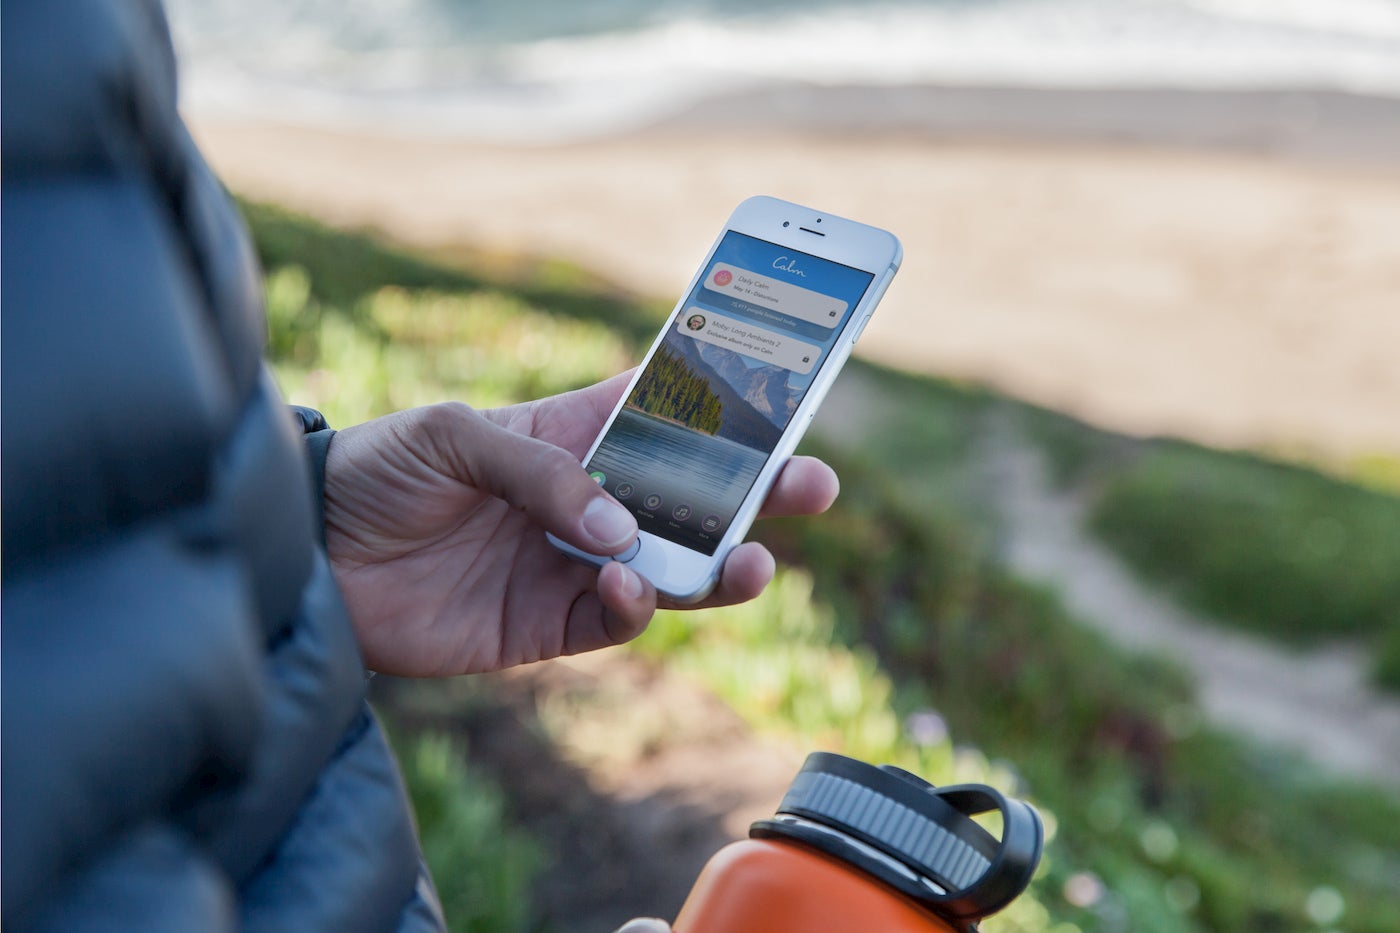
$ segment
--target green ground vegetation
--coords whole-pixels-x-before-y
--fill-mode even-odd
[[[1390,931],[1400,927],[1400,804],[1391,793],[1325,778],[1312,768],[1204,726],[1186,672],[1118,650],[1071,619],[1052,592],[1020,582],[989,557],[996,526],[976,504],[986,494],[971,431],[1009,402],[982,391],[861,366],[855,372],[909,404],[884,408],[878,437],[861,456],[841,445],[810,445],[839,466],[844,492],[835,510],[819,519],[766,522],[761,534],[787,567],[763,599],[746,607],[661,617],[636,649],[685,667],[758,726],[869,759],[898,761],[939,781],[976,777],[1027,795],[1043,808],[1056,832],[1032,895],[1000,921],[1002,930],[1303,930]],[[387,248],[368,236],[339,233],[270,207],[248,206],[268,280],[271,355],[291,400],[320,407],[338,425],[417,402],[456,397],[478,404],[505,403],[573,387],[626,368],[665,310],[633,299],[562,264],[492,261],[457,252],[449,267]],[[1038,431],[1067,481],[1109,482],[1148,468],[1135,443],[1082,431],[1047,414]],[[428,767],[419,768],[409,744],[410,784],[443,785],[442,747],[427,744]],[[459,850],[444,847],[430,856],[439,879],[472,870]],[[450,807],[420,803],[422,830],[428,835]]]
[[[1060,481],[1087,492],[1093,499],[1090,527],[1145,577],[1215,619],[1305,648],[1334,638],[1362,643],[1373,653],[1377,683],[1400,690],[1400,498],[1388,488],[1376,457],[1361,462],[1363,483],[1251,453],[1222,451],[1170,439],[1129,440],[1100,432],[1060,415],[1034,410],[1027,421],[1051,455]]]
[[[906,404],[875,413],[880,423],[860,436],[864,457],[899,482],[901,496],[927,509],[958,516],[961,526],[991,543],[998,535],[992,499],[997,493],[986,446],[998,425],[1033,441],[1046,457],[1054,481],[1089,501],[1089,529],[1147,580],[1213,620],[1305,648],[1336,640],[1359,643],[1373,656],[1376,683],[1400,691],[1400,495],[1385,457],[1358,458],[1352,470],[1324,470],[1248,452],[1222,451],[1171,439],[1131,438],[1099,430],[1065,415],[999,396],[980,388],[860,366],[853,375],[869,383],[876,394],[902,398]]]
[[[507,817],[505,795],[490,778],[472,769],[466,750],[442,733],[422,732],[394,743],[418,826],[423,853],[433,871],[433,880],[445,915],[454,933],[524,933],[531,928],[532,887],[545,862],[544,852],[528,834],[515,827]]]
[[[1106,483],[1093,515],[1093,528],[1145,574],[1167,586],[1191,604],[1265,634],[1306,644],[1338,636],[1373,641],[1400,630],[1400,499],[1304,469],[1240,454],[1229,455],[1183,443],[1158,441]],[[1398,656],[1387,663],[1400,666]]]
[[[1400,902],[1388,887],[1399,868],[1400,804],[1388,793],[1330,781],[1306,765],[1213,731],[1202,722],[1185,673],[1115,648],[1068,616],[1052,593],[1020,582],[981,556],[957,519],[911,512],[899,486],[843,464],[844,494],[834,513],[817,520],[790,522],[762,533],[787,561],[810,569],[817,601],[834,608],[837,638],[870,647],[906,705],[940,710],[960,740],[971,742],[994,760],[1013,762],[1026,788],[1055,814],[1058,830],[1050,868],[1057,883],[1088,870],[1113,894],[1068,917],[1085,929],[1180,930],[1309,929],[1308,894],[1337,891],[1347,907],[1345,930],[1385,930],[1400,920]]]

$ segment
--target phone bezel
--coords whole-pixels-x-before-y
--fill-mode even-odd
[[[871,273],[875,277],[846,321],[843,330],[712,555],[707,555],[649,532],[639,532],[642,547],[627,564],[651,582],[661,595],[676,603],[689,604],[703,600],[715,586],[728,553],[744,539],[784,464],[790,458],[902,260],[902,248],[896,236],[884,230],[768,196],[756,196],[743,201],[730,215],[694,273],[622,395],[581,462],[588,462],[609,430],[642,373],[681,314],[728,232],[737,232]],[[589,554],[550,537],[551,542],[564,553],[599,567],[613,557]]]

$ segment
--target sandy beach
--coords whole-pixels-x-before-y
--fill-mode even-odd
[[[1155,120],[1125,99],[1078,111],[1090,122],[1076,143],[1059,134],[881,120],[862,128],[859,100],[827,111],[811,96],[787,100],[710,102],[697,114],[625,136],[547,146],[509,146],[188,114],[193,131],[219,174],[239,194],[301,210],[337,225],[374,228],[413,246],[461,245],[570,258],[636,292],[668,298],[679,293],[731,207],[749,194],[770,193],[886,227],[903,238],[907,261],[858,348],[869,359],[988,385],[1122,432],[1178,435],[1213,444],[1281,451],[1341,461],[1370,453],[1400,454],[1400,161],[1383,158],[1400,132],[1394,105],[1359,113],[1354,148],[1326,118],[1336,107],[1280,103],[1262,119],[1232,123],[1228,106],[1207,125],[1182,112],[1161,123],[1178,136],[1110,132],[1127,118],[1149,126]],[[1022,100],[1023,121],[1062,127]],[[845,114],[838,126],[820,115]]]

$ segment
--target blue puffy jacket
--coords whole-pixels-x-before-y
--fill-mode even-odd
[[[261,282],[247,236],[227,195],[201,159],[176,113],[174,59],[159,5],[135,0],[5,0],[3,7],[3,371],[3,924],[5,929],[285,930],[438,929],[441,924],[393,759],[364,701],[365,672],[320,540],[316,463],[264,370]]]

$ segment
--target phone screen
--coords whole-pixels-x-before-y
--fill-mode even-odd
[[[729,230],[586,467],[597,482],[636,516],[640,529],[710,556],[715,550],[874,277],[871,273]]]

